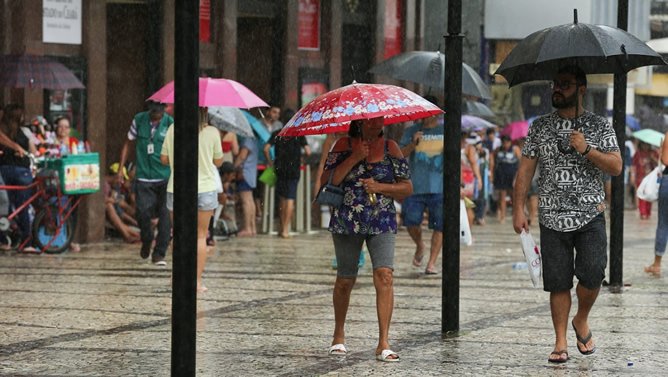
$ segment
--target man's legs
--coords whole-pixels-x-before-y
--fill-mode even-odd
[[[171,237],[171,224],[169,212],[166,206],[167,182],[158,184],[154,184],[153,189],[155,194],[156,200],[155,204],[156,206],[155,210],[158,216],[156,244],[153,254],[153,259],[165,259],[166,253]]]
[[[571,306],[571,297],[570,290],[554,292],[550,292],[550,306],[553,325],[556,337],[554,349],[555,352],[559,352],[568,349],[567,337],[566,336],[568,324],[568,318]],[[549,359],[556,360],[563,359],[565,356],[558,354],[551,354]]]
[[[406,198],[402,204],[401,216],[409,234],[412,239],[416,244],[416,248],[413,259],[413,265],[416,267],[421,267],[425,247],[422,236],[421,226],[426,205],[423,195],[417,193]]]
[[[152,189],[151,184],[145,182],[137,181],[135,184],[136,195],[137,199],[137,211],[136,216],[139,227],[142,244],[142,248],[140,254],[143,259],[147,258],[150,254],[150,248],[154,239],[154,235],[151,226],[151,220],[154,214],[155,204],[157,199],[155,193]]]
[[[573,325],[577,330],[578,334],[581,338],[585,338],[589,334],[590,330],[588,322],[588,316],[596,300],[600,290],[600,288],[594,289],[589,289],[580,284],[578,284],[576,288],[576,294],[578,298],[578,309],[576,314],[573,319]],[[592,351],[595,347],[593,340],[591,339],[584,345],[577,344],[577,347],[583,352]]]
[[[243,226],[242,230],[237,235],[241,237],[247,236],[251,236],[255,235],[255,205],[252,191],[242,191],[239,193],[240,197],[243,211]]]
[[[442,232],[435,229],[434,228],[431,240],[431,244],[430,255],[428,263],[426,267],[426,271],[432,272],[436,272],[436,268],[435,265],[441,250],[442,250],[443,236]]]
[[[422,235],[421,226],[419,225],[417,226],[407,226],[407,230],[411,238],[416,244],[416,248],[413,260],[413,265],[416,267],[420,267],[424,254],[425,245],[422,239]]]

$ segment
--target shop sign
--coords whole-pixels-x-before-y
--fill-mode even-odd
[[[43,8],[42,34],[44,43],[75,44],[82,44],[82,0],[43,0],[42,4]]]
[[[384,27],[384,42],[385,46],[384,51],[384,59],[387,59],[402,52],[403,46],[403,34],[402,25],[403,21],[402,6],[402,0],[386,0]]]
[[[298,49],[305,50],[319,50],[320,34],[320,0],[299,0],[298,15]]]
[[[199,19],[199,41],[207,43],[211,42],[211,24],[210,26],[211,18],[211,7],[210,0],[200,0]]]

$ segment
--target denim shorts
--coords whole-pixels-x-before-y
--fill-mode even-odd
[[[296,199],[297,188],[299,182],[299,178],[282,178],[278,177],[276,184],[276,194],[280,197],[293,200]]]
[[[241,180],[236,182],[236,188],[238,192],[248,191],[252,191],[256,188],[250,186],[245,180]]]
[[[415,194],[406,198],[402,204],[401,214],[404,226],[418,226],[422,223],[424,211],[428,209],[429,215],[428,228],[439,231],[443,231],[443,194]]]
[[[579,284],[588,289],[596,289],[600,287],[605,275],[605,271],[607,263],[607,246],[606,225],[604,215],[600,214],[583,227],[572,232],[559,232],[540,225],[540,233],[544,290],[550,292],[557,292],[569,290],[573,287],[573,276],[577,276]]]
[[[384,268],[388,268],[394,270],[393,265],[396,233],[382,233],[377,235],[347,234],[332,234],[333,238],[337,263],[337,276],[347,278],[352,278],[357,277],[359,257],[365,240],[372,262],[373,269]]]
[[[218,206],[218,200],[216,191],[198,193],[198,202],[197,206],[199,211],[210,211],[215,210]],[[168,192],[166,199],[166,205],[169,211],[173,211],[174,208],[173,203],[174,198],[174,194]]]

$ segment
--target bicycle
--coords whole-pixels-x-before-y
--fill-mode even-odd
[[[50,160],[40,161],[41,168],[36,171],[34,182],[26,186],[20,186],[0,185],[0,190],[25,190],[36,189],[29,199],[6,216],[0,217],[0,231],[4,232],[10,246],[17,249],[21,252],[31,241],[37,249],[37,253],[57,254],[66,251],[72,242],[75,225],[72,214],[79,205],[83,197],[82,195],[71,195],[63,192],[61,179],[66,179],[63,173],[67,170],[49,168]],[[17,242],[19,238],[18,229],[14,220],[22,211],[27,210],[31,204],[35,210],[35,216],[33,221],[31,234],[21,242]],[[31,163],[35,163],[34,157],[30,155]]]

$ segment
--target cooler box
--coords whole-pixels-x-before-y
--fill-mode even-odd
[[[61,191],[65,194],[88,194],[96,192],[100,190],[100,176],[99,153],[83,153],[85,154],[67,155],[57,159],[49,159],[45,161],[45,166],[58,172]]]

